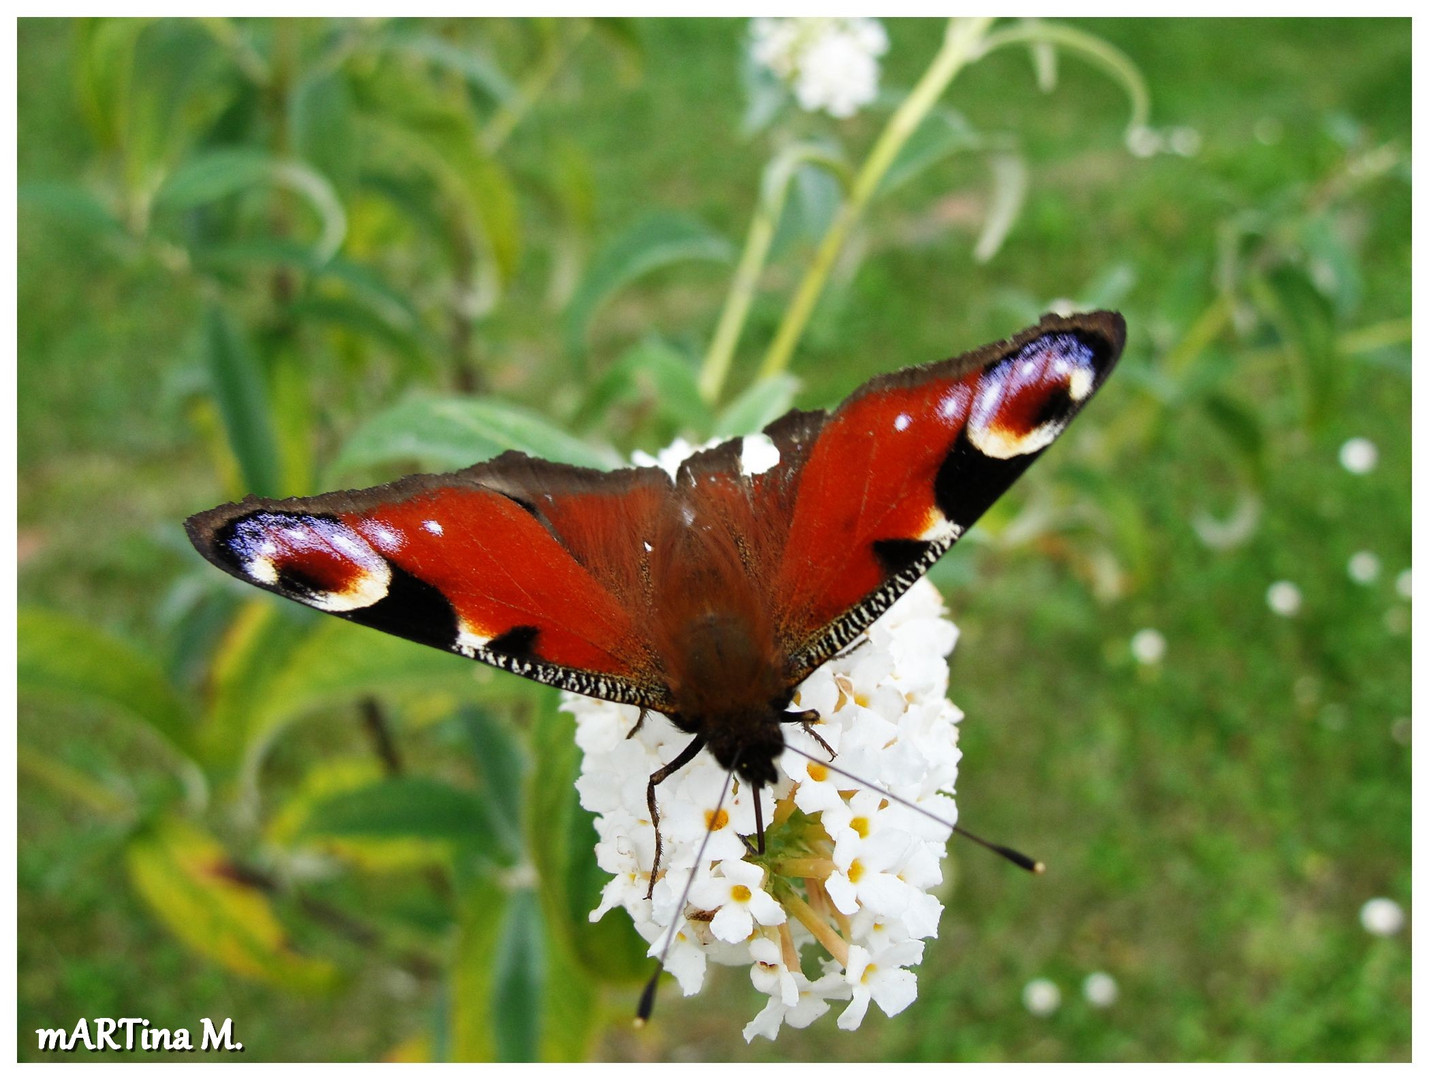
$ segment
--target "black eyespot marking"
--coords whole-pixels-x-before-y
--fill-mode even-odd
[[[1064,420],[1074,411],[1075,405],[1069,391],[1066,387],[1058,387],[1047,394],[1032,426],[1035,428],[1049,422],[1059,422]]]
[[[484,647],[488,651],[498,652],[509,655],[530,657],[534,655],[535,642],[540,632],[538,627],[526,625],[518,625],[488,641]]]
[[[969,441],[966,428],[959,435],[939,469],[935,482],[935,501],[942,515],[965,532],[1008,488],[1041,453],[1020,454],[1006,459],[992,457],[980,450]]]
[[[453,607],[437,588],[421,580],[395,564],[391,564],[391,579],[386,596],[370,606],[339,614],[363,625],[425,644],[449,650],[455,646],[458,634],[458,619]]]
[[[931,545],[928,541],[916,539],[883,539],[874,541],[872,547],[876,558],[887,576],[893,576],[905,570],[921,560],[926,554]]]

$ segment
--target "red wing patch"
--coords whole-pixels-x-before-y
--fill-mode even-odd
[[[1063,430],[1109,375],[1124,344],[1125,328],[1120,316],[1104,312],[1066,319],[1050,317],[1011,340],[942,363],[881,376],[862,387],[825,421],[798,477],[797,496],[775,588],[780,619],[778,633],[796,674],[807,674],[861,632],[954,543]]]
[[[305,604],[381,630],[488,662],[523,675],[595,696],[654,707],[666,703],[658,659],[625,605],[565,547],[525,500],[472,483],[465,473],[444,477],[412,477],[397,484],[361,491],[282,501],[251,499],[190,518],[189,533],[201,553],[232,575]]]

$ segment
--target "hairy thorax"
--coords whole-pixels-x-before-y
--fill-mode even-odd
[[[773,762],[785,746],[779,724],[790,695],[771,639],[757,623],[738,610],[712,608],[689,616],[679,629],[681,669],[676,675],[679,711],[675,721],[681,727],[704,738],[715,758],[726,768],[734,768],[751,783],[772,784],[776,778]]]

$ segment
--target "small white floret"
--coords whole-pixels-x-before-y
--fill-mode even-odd
[[[1378,450],[1375,444],[1367,438],[1357,437],[1348,440],[1340,447],[1339,458],[1342,467],[1353,474],[1362,475],[1369,473],[1376,467],[1378,460]]]
[[[1059,1008],[1061,1001],[1061,993],[1056,984],[1045,978],[1038,978],[1027,983],[1023,989],[1022,998],[1025,1008],[1034,1015],[1043,1017],[1051,1015]]]
[[[1400,905],[1391,899],[1379,897],[1367,901],[1360,910],[1360,921],[1365,930],[1374,935],[1386,937],[1395,935],[1403,928],[1405,921],[1404,911]]]
[[[1119,995],[1119,988],[1114,978],[1107,973],[1098,971],[1087,976],[1083,983],[1082,989],[1084,997],[1095,1008],[1106,1008],[1115,1003]]]
[[[1277,581],[1268,588],[1266,595],[1266,603],[1274,613],[1286,617],[1291,617],[1299,613],[1302,603],[1302,597],[1300,589],[1292,583],[1287,581]]]

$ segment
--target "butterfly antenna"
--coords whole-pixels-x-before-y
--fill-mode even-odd
[[[709,824],[699,846],[691,873],[684,886],[657,962],[657,966],[641,993],[634,1026],[641,1027],[648,1021],[652,1013],[659,979],[679,927],[688,898],[698,870],[703,864],[703,856],[730,787],[738,757],[728,771],[718,800],[709,818]]]
[[[999,855],[1028,872],[1041,875],[1045,870],[1045,864],[1012,848],[985,840],[956,824],[951,823],[912,801],[885,790],[827,761],[822,760],[794,746],[786,744],[786,748],[825,768],[885,797],[890,800],[922,814],[958,834]]]

